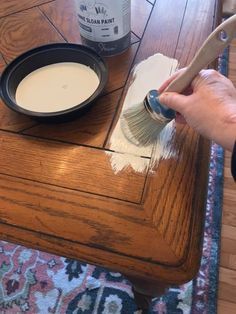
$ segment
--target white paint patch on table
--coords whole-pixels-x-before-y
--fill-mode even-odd
[[[170,143],[175,134],[175,121],[171,121],[162,131],[156,140],[156,142],[151,145],[143,147],[137,146],[127,140],[127,139],[124,135],[120,125],[120,120],[119,118],[110,138],[109,147],[113,151],[121,153],[119,154],[111,154],[107,152],[110,156],[110,161],[114,172],[117,173],[131,166],[136,172],[146,172],[150,165],[154,168],[157,166],[161,158],[169,158],[174,157],[176,153]],[[178,66],[178,61],[158,53],[141,62],[133,69],[133,76],[123,104],[121,115],[124,110],[143,101],[146,95],[150,90],[159,88],[176,70]]]

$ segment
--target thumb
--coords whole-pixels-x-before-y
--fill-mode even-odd
[[[186,102],[186,96],[173,92],[163,92],[159,97],[159,101],[168,107],[176,111],[181,113],[182,109],[183,111],[185,100]]]

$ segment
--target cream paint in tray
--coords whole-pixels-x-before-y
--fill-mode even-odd
[[[80,104],[91,96],[96,90],[99,85],[99,79],[96,73],[89,67],[82,64],[71,62],[62,62],[53,64],[37,69],[25,77],[20,83],[16,91],[16,102],[21,107],[28,110],[41,113],[51,113],[66,110]]]

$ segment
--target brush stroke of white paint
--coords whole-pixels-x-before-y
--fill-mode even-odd
[[[150,163],[150,159],[145,158],[141,158],[141,157],[126,153],[120,153],[106,152],[107,155],[109,155],[110,160],[114,173],[116,174],[123,170],[128,169],[126,168],[131,167],[137,172],[143,172],[143,170],[148,168]]]
[[[106,153],[110,155],[110,161],[114,172],[117,173],[125,169],[130,166],[134,171],[143,173],[149,168],[150,160],[142,157],[147,157],[151,159],[152,168],[158,165],[160,158],[169,158],[176,154],[175,153],[170,144],[171,140],[175,133],[175,122],[170,122],[162,131],[154,144],[143,147],[137,146],[127,140],[123,133],[120,125],[120,121],[119,119],[110,138],[109,147],[112,151],[118,152],[120,154],[112,154],[108,152]],[[123,111],[130,107],[143,101],[146,95],[150,90],[159,88],[162,84],[165,81],[175,72],[178,66],[178,61],[158,53],[141,62],[133,69],[133,78],[126,95],[123,105],[121,115]]]

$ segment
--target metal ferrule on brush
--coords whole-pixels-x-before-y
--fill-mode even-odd
[[[151,90],[147,95],[144,100],[144,106],[145,108],[149,113],[152,119],[153,119],[162,123],[166,123],[165,124],[169,122],[173,119],[175,118],[175,111],[167,107],[159,102],[158,98],[159,94],[158,94],[157,90]]]

